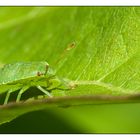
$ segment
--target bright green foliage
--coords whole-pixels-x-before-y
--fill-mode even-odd
[[[0,59],[1,65],[18,61],[43,61],[47,60],[51,67],[56,70],[56,75],[64,79],[69,79],[72,85],[79,85],[72,90],[68,91],[55,91],[52,93],[56,96],[69,98],[74,95],[76,100],[69,102],[69,106],[80,101],[76,97],[83,95],[96,95],[101,96],[106,94],[111,96],[122,95],[124,96],[137,94],[140,90],[140,71],[139,73],[140,65],[140,20],[140,7],[27,7],[0,7],[0,39],[1,37],[0,46]],[[139,132],[140,126],[134,127],[135,125],[129,120],[123,118],[130,114],[135,114],[132,119],[136,122],[140,121],[138,116],[140,115],[137,111],[140,105],[136,105],[135,112],[128,109],[134,107],[125,105],[121,112],[126,112],[123,110],[128,110],[122,117],[122,120],[118,118],[119,109],[117,109],[117,113],[111,114],[113,106],[109,106],[110,110],[108,111],[105,106],[99,107],[94,105],[94,101],[92,104],[89,108],[84,105],[69,109],[65,108],[64,112],[62,108],[60,111],[64,119],[70,123],[75,125],[75,127],[80,127],[82,132],[111,132],[111,130],[115,132],[135,132]],[[60,102],[55,104],[55,100],[51,105],[46,104],[38,104],[31,106],[32,103],[37,102],[36,100],[31,100],[30,108],[24,107],[29,104],[24,103],[20,107],[5,109],[1,109],[0,116],[1,114],[0,121],[1,123],[9,121],[18,116],[27,112],[52,107],[54,112],[58,115],[59,109],[54,105],[60,105]],[[123,126],[118,126],[118,130],[116,130],[115,125],[107,124],[111,127],[106,127],[107,123],[104,123],[105,120],[109,120],[116,117],[119,121],[125,122],[133,127],[128,127],[127,131]],[[70,43],[75,42],[76,47],[67,52],[65,50]],[[104,110],[108,113],[108,117],[103,115]],[[56,62],[62,56],[62,60],[57,63]],[[86,104],[89,104],[87,98],[85,97]],[[84,100],[79,104],[85,104]],[[123,105],[117,105],[120,109]],[[112,100],[108,100],[108,104]],[[10,115],[6,115],[7,111]],[[88,112],[87,114],[83,112]]]

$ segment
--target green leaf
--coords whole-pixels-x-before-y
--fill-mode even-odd
[[[0,124],[11,120],[25,113],[52,107],[57,108],[57,106],[65,106],[65,102],[69,101],[66,105],[74,107],[76,105],[80,106],[86,104],[118,103],[135,102],[139,102],[139,95],[137,96],[140,90],[139,84],[140,82],[140,75],[139,71],[140,67],[140,47],[139,49],[140,42],[139,38],[140,34],[140,22],[139,18],[140,14],[140,7],[25,7],[0,7],[0,39],[1,37],[0,46],[0,62],[1,66],[4,64],[22,61],[39,61],[46,60],[52,68],[56,70],[56,75],[61,78],[69,81],[71,85],[75,87],[74,89],[67,91],[53,91],[52,94],[57,98],[49,99],[39,100],[30,99],[29,103],[27,102],[19,104],[14,103],[14,105],[1,106],[0,117]],[[75,47],[67,51],[67,48],[73,43],[75,43]],[[45,101],[52,101],[50,104]]]

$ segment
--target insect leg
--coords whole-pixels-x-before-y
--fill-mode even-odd
[[[6,95],[6,97],[4,101],[4,105],[6,105],[8,102],[10,95],[10,93],[13,91],[9,90]]]
[[[22,88],[19,92],[17,96],[16,102],[19,102],[22,94],[23,93],[30,87],[26,86]]]
[[[11,93],[19,89],[20,88],[14,88],[10,90],[7,92],[7,93],[6,97],[4,101],[4,105],[7,104]]]
[[[37,86],[37,88],[50,97],[52,97],[52,95],[47,91],[40,86]]]

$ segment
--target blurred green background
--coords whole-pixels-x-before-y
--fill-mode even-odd
[[[101,82],[101,85],[84,85],[78,89],[67,93],[70,97],[72,95],[99,94],[104,94],[108,93],[112,95],[120,94],[133,93],[139,92],[140,75],[139,71],[140,65],[139,47],[140,43],[140,19],[140,7],[0,7],[0,66],[9,63],[20,61],[39,61],[46,60],[57,73],[57,75],[74,81],[80,81],[80,80]],[[53,106],[49,108],[29,111],[15,115],[17,117],[9,118],[14,114],[10,114],[10,110],[0,110],[0,118],[8,118],[7,120],[1,121],[0,129],[0,133],[70,133],[140,133],[140,118],[139,103],[128,103],[124,104],[112,104],[90,105],[82,105],[70,107],[57,107]],[[55,64],[66,48],[71,42],[75,42],[76,48],[71,50],[62,60],[58,65]],[[102,83],[106,84],[104,87]]]
[[[80,106],[72,108],[59,108],[55,109],[51,108],[50,110],[42,110],[28,113],[17,118],[8,123],[2,124],[0,127],[0,132],[3,133],[31,133],[36,134],[41,133],[48,133],[52,134],[57,133],[65,134],[86,133],[139,133],[140,131],[139,119],[140,117],[140,112],[139,110],[140,104],[117,104],[115,105],[106,105]]]

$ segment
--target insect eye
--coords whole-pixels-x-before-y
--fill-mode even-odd
[[[41,72],[37,72],[37,76],[39,76],[43,75]]]

